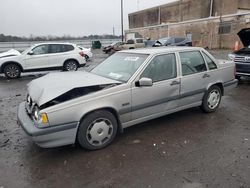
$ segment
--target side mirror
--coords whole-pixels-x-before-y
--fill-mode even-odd
[[[31,55],[35,54],[34,53],[33,51],[30,51],[26,54]]]
[[[138,87],[149,87],[153,85],[153,82],[151,78],[143,78],[145,77],[142,78],[138,81],[135,82],[135,86]]]

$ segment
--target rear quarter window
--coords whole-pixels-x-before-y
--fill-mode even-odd
[[[206,62],[210,71],[211,70],[217,69],[217,65],[215,63],[208,55],[203,52],[202,53]]]

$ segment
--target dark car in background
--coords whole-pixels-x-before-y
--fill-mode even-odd
[[[118,49],[121,45],[125,44],[122,42],[115,42],[103,48],[103,52],[106,53],[112,53],[112,51],[117,51],[114,49]]]
[[[166,46],[192,46],[192,42],[191,39],[184,37],[165,37],[167,38],[163,38],[156,40],[154,44],[153,43],[153,47]]]
[[[244,29],[243,29],[239,32],[238,33],[239,38],[240,38],[242,43],[244,46],[243,48],[237,51],[233,52],[228,55],[229,59],[234,61],[236,65],[236,78],[240,80],[241,76],[249,76],[250,78],[250,28],[246,28]]]

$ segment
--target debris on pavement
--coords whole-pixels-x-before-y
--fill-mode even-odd
[[[132,143],[136,144],[141,143],[141,140],[137,139],[132,141],[134,142]]]

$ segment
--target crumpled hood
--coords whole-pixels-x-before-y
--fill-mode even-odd
[[[92,86],[99,85],[113,84],[117,84],[121,83],[121,82],[106,78],[90,73],[86,72],[78,71],[74,72],[68,72],[50,73],[40,78],[36,79],[32,81],[28,84],[28,92],[34,102],[40,106],[65,93],[75,88]]]
[[[239,39],[240,37],[242,44],[243,42],[244,47],[246,47],[250,46],[250,28],[247,28],[243,29],[239,32],[238,33]]]
[[[22,54],[18,51],[14,49],[12,49],[6,52],[0,53],[0,58],[8,57],[21,55]]]

